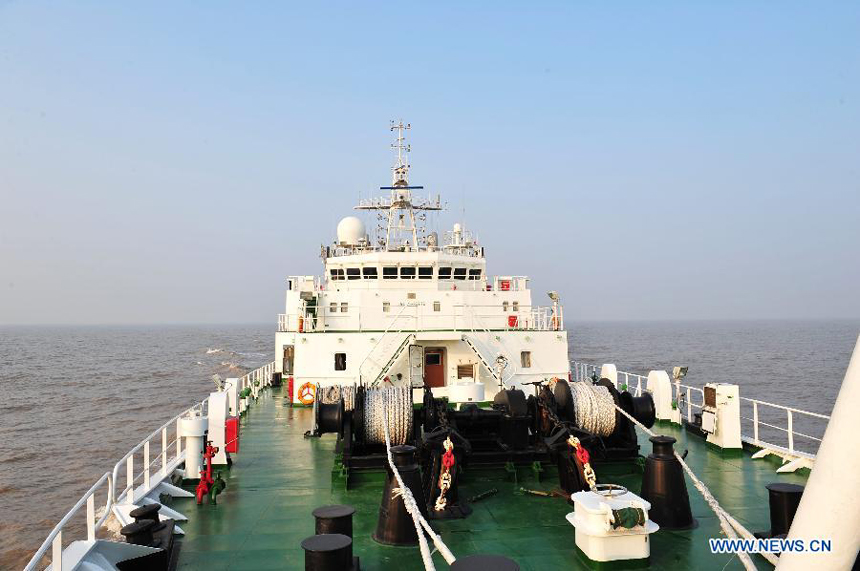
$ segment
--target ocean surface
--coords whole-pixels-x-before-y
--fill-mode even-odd
[[[0,394],[3,400],[0,446],[0,569],[20,569],[52,528],[92,484],[144,436],[213,390],[211,375],[238,376],[273,359],[273,326],[262,325],[128,326],[73,327],[69,326],[0,327]],[[745,322],[601,322],[569,323],[571,358],[596,364],[615,363],[620,370],[644,374],[650,369],[686,365],[690,367],[686,382],[697,387],[707,382],[730,382],[740,384],[741,395],[829,415],[860,328],[860,321],[754,321]],[[795,429],[820,438],[824,423],[795,418]],[[785,412],[760,413],[777,426],[785,426]],[[815,450],[814,440],[797,446]],[[772,430],[772,439],[785,438],[784,434]]]

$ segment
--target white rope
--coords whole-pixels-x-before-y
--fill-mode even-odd
[[[364,420],[364,431],[365,441],[369,443],[381,443],[386,442],[384,431],[387,427],[391,429],[390,439],[395,446],[406,443],[412,431],[413,418],[412,389],[408,386],[388,388],[370,388],[365,391]]]
[[[695,486],[719,519],[721,527],[729,538],[736,539],[738,533],[746,539],[754,539],[753,535],[719,505],[718,501],[710,492],[703,482],[699,480],[677,451],[673,451],[675,456]],[[748,553],[740,551],[736,553],[747,571],[757,570]],[[654,432],[649,429],[620,407],[615,408],[650,436],[657,436]],[[779,559],[774,555],[769,553],[759,553],[776,567]]]
[[[606,387],[592,385],[585,382],[572,382],[570,386],[574,405],[575,421],[578,427],[586,431],[603,437],[611,435],[615,428],[615,404],[613,396]]]
[[[405,485],[394,463],[391,451],[391,441],[389,433],[389,421],[388,416],[389,406],[382,406],[382,415],[384,419],[382,424],[387,453],[388,462],[398,484],[401,496],[407,511],[411,516],[417,532],[422,559],[426,571],[435,571],[435,568],[424,531],[432,540],[436,548],[442,555],[446,562],[450,565],[456,561],[455,557],[442,540],[432,529],[422,515],[409,488]],[[408,390],[410,413],[412,404],[410,387],[402,387]],[[398,392],[390,392],[390,396],[396,399]],[[399,389],[378,389],[382,391],[396,391]]]

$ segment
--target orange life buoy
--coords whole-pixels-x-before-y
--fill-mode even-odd
[[[314,403],[315,399],[316,386],[309,382],[305,382],[299,389],[298,395],[298,399],[302,405],[309,405]]]

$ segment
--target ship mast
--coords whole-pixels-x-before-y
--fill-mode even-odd
[[[381,190],[390,190],[389,197],[363,201],[354,208],[360,210],[370,210],[387,211],[387,220],[384,246],[387,251],[419,247],[419,229],[424,229],[420,223],[425,217],[422,211],[434,211],[443,210],[439,197],[434,201],[413,202],[412,190],[423,189],[423,186],[410,186],[408,182],[408,173],[410,166],[407,155],[411,150],[411,146],[405,142],[404,132],[411,129],[411,124],[400,121],[396,123],[391,120],[390,131],[397,131],[395,142],[391,144],[391,148],[396,151],[396,157],[392,172],[392,185],[380,187]]]

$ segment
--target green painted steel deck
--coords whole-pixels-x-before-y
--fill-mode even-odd
[[[179,569],[204,571],[229,570],[304,569],[304,554],[299,543],[314,532],[313,508],[327,504],[340,503],[354,505],[354,553],[360,557],[362,570],[423,570],[418,548],[385,547],[370,539],[375,528],[382,491],[382,478],[365,478],[346,491],[342,482],[333,479],[335,436],[304,439],[311,417],[311,409],[290,407],[278,388],[263,392],[241,421],[240,452],[233,456],[233,467],[223,475],[229,484],[216,503],[197,506],[194,499],[175,499],[169,504],[189,518],[180,524],[185,533],[179,559]],[[465,499],[495,486],[500,492],[473,505],[474,513],[466,519],[430,522],[456,556],[475,554],[499,554],[515,559],[523,570],[578,569],[595,568],[574,545],[574,530],[564,517],[573,509],[564,499],[532,496],[518,492],[520,487],[551,491],[557,488],[557,480],[549,470],[538,481],[528,466],[517,470],[518,483],[503,468],[496,472],[465,473],[460,490]],[[677,437],[676,450],[690,449],[687,462],[724,507],[752,532],[770,529],[766,484],[777,481],[805,484],[806,476],[798,474],[776,474],[777,460],[752,460],[749,452],[724,452],[674,426],[660,424],[653,431]],[[659,531],[651,536],[651,556],[646,567],[653,569],[743,569],[736,556],[710,554],[707,538],[722,537],[717,519],[689,480],[688,489],[697,527],[687,531]],[[597,467],[598,480],[619,483],[638,494],[642,470],[636,463],[623,466]],[[641,433],[639,440],[642,454],[650,453],[650,442]],[[772,569],[763,558],[752,556],[759,569]],[[449,568],[438,553],[433,557],[439,570]],[[631,567],[612,563],[612,569]]]

